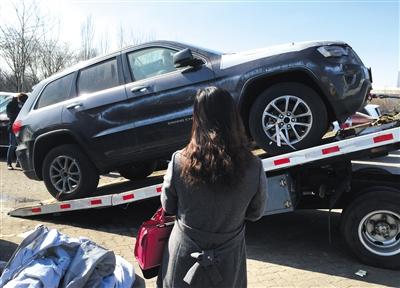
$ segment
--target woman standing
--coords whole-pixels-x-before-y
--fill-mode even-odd
[[[247,287],[245,233],[245,220],[256,221],[262,216],[267,196],[266,185],[266,177],[260,159],[252,155],[248,147],[245,131],[234,101],[227,91],[213,87],[209,87],[199,91],[194,102],[192,134],[189,144],[182,150],[174,153],[165,176],[161,198],[162,206],[167,213],[176,215],[177,218],[165,251],[157,282],[158,287]]]

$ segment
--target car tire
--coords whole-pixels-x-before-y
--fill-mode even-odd
[[[293,148],[298,150],[310,147],[319,143],[322,137],[326,132],[329,126],[327,111],[326,107],[321,97],[311,88],[303,84],[291,82],[286,82],[271,86],[259,95],[251,107],[249,121],[249,127],[251,135],[258,145],[270,155],[276,155],[293,151]],[[288,135],[292,147],[286,144],[282,136],[281,139],[281,146],[278,145],[278,140],[273,135],[276,130],[276,125],[282,125],[281,129],[288,129],[288,134],[282,130],[282,134],[286,137]],[[283,114],[273,107],[276,106]],[[306,114],[310,116],[297,117]],[[287,107],[286,104],[286,99],[289,99]]]
[[[130,180],[136,180],[143,179],[150,175],[156,169],[157,165],[157,161],[147,161],[145,162],[135,163],[125,167],[119,169],[118,171],[122,177],[123,177]]]
[[[51,195],[58,200],[68,200],[86,197],[95,191],[97,187],[99,179],[99,175],[96,168],[90,160],[81,150],[78,146],[71,144],[66,145],[62,145],[54,148],[45,156],[42,168],[43,179],[46,186]]]
[[[341,229],[343,237],[350,251],[356,255],[359,259],[368,265],[391,269],[400,269],[400,191],[386,187],[371,187],[368,192],[356,198],[344,211],[341,218]],[[386,232],[389,238],[384,238]],[[389,226],[390,230],[387,230]],[[383,241],[379,240],[386,239]]]

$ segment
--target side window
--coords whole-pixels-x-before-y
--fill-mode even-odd
[[[102,90],[114,87],[119,85],[117,65],[117,61],[114,57],[114,59],[103,62],[87,68],[81,70],[78,79],[78,84],[77,86],[79,94],[91,93]]]
[[[40,108],[60,102],[68,99],[70,94],[71,86],[74,78],[74,74],[72,73],[56,80],[47,85],[42,92],[38,101],[35,108]]]
[[[173,55],[178,51],[166,48],[159,47],[155,48],[150,48],[134,52],[128,54],[128,59],[131,73],[135,81],[171,72],[177,70],[174,66],[173,59]]]

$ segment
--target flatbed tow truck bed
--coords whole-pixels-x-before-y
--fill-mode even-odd
[[[390,169],[383,170],[371,169],[371,165],[365,164],[400,149],[400,117],[397,115],[389,120],[381,119],[370,125],[362,125],[343,131],[338,135],[327,137],[321,145],[268,158],[264,153],[259,155],[262,159],[264,169],[268,177],[268,199],[264,215],[283,213],[305,208],[331,209],[335,208],[344,209],[342,215],[342,231],[346,242],[355,255],[368,264],[394,269],[400,268],[400,180],[397,163],[389,163]],[[162,173],[142,180],[111,184],[98,188],[90,197],[65,201],[51,201],[18,208],[9,212],[10,216],[23,217],[66,212],[70,211],[123,205],[156,197],[161,194],[163,177]]]

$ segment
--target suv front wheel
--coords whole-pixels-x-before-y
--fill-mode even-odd
[[[328,127],[328,121],[327,110],[323,101],[319,95],[311,88],[303,84],[290,82],[273,85],[260,94],[252,106],[249,119],[249,126],[251,134],[256,143],[270,155],[276,155],[306,148],[319,144]]]
[[[99,177],[97,170],[85,154],[80,150],[78,146],[71,144],[63,145],[53,148],[45,157],[42,168],[42,173],[44,182],[49,192],[58,200],[68,200],[86,197],[87,196],[95,191],[98,185]]]

